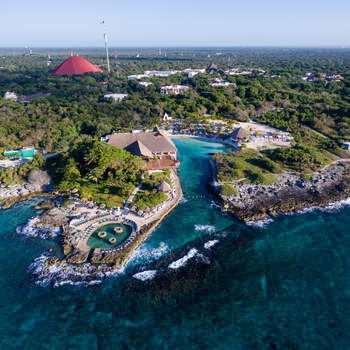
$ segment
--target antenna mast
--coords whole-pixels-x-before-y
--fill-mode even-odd
[[[107,66],[107,70],[109,74],[110,72],[110,64],[109,59],[108,44],[108,40],[106,27],[105,22],[103,19],[100,23],[104,25],[104,32],[105,48],[106,54]]]
[[[109,74],[110,72],[110,66],[109,57],[108,46],[108,42],[107,33],[104,33],[105,45],[106,54],[107,64],[107,68]]]

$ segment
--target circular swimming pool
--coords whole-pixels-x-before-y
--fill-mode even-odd
[[[106,249],[116,247],[128,238],[132,231],[131,226],[122,224],[109,224],[99,227],[101,228],[96,229],[90,237],[87,243],[89,247],[93,249],[98,248]],[[120,227],[123,230],[122,233],[116,233],[115,230],[116,227]],[[105,232],[104,238],[99,238],[99,232]]]

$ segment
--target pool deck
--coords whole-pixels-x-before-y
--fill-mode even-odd
[[[140,216],[128,208],[120,209],[120,212],[113,212],[109,209],[83,208],[78,208],[76,214],[84,214],[85,218],[83,224],[80,218],[71,220],[68,226],[70,243],[74,250],[80,251],[81,253],[88,254],[92,249],[95,253],[99,253],[104,250],[115,251],[122,251],[124,246],[131,242],[136,239],[140,230],[146,226],[155,223],[144,238],[137,244],[133,250],[139,246],[162,220],[179,202],[183,195],[181,185],[179,178],[173,170],[170,178],[173,185],[172,190],[169,194],[167,200],[155,208],[148,214]],[[87,243],[90,237],[98,228],[108,224],[114,224],[119,224],[124,223],[132,226],[132,231],[128,240],[127,244],[123,242],[119,245],[110,249],[106,248],[102,249],[89,247]]]

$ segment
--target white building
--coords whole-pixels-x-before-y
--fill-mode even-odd
[[[238,68],[233,68],[231,69],[230,69],[224,72],[227,74],[232,75],[248,75],[252,74],[252,71],[242,71]]]
[[[211,86],[216,87],[226,87],[231,85],[235,85],[234,84],[227,81],[223,79],[219,78],[213,78],[215,79],[211,79]]]
[[[125,98],[125,97],[129,95],[128,94],[124,94],[114,93],[112,94],[108,94],[104,95],[104,99],[105,98],[109,99],[110,98],[114,100],[115,101],[120,101]]]
[[[4,99],[9,100],[17,101],[18,97],[16,93],[12,92],[7,92],[9,91],[5,92],[4,96],[3,97]]]
[[[191,78],[198,74],[203,73],[205,73],[205,69],[195,69],[189,68],[184,70],[183,69],[183,73],[187,75],[188,78]]]
[[[139,85],[146,87],[147,87],[153,84],[152,82],[147,82],[141,81],[143,82],[139,82]]]
[[[168,71],[145,71],[144,74],[145,75],[148,77],[154,77],[152,76],[163,77],[168,77],[170,76],[178,73],[178,71],[172,70]]]
[[[147,78],[148,76],[149,75],[142,74],[138,74],[136,75],[132,75],[128,76],[128,80],[138,80],[143,78]]]
[[[163,121],[166,122],[171,121],[172,120],[172,116],[171,118],[166,112],[163,117]]]
[[[182,93],[186,93],[189,91],[189,87],[184,85],[170,85],[168,86],[164,86],[160,88],[160,93],[164,95],[176,94],[175,95]]]

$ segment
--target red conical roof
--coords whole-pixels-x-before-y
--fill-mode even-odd
[[[81,75],[86,73],[90,73],[103,72],[101,69],[90,63],[90,62],[83,58],[79,56],[71,56],[63,62],[55,69],[52,72],[53,75]]]

